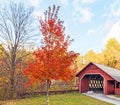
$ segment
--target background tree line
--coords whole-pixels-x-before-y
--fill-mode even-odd
[[[79,70],[83,68],[84,66],[90,62],[100,63],[101,64],[112,67],[118,69],[120,69],[120,44],[116,39],[112,38],[110,39],[109,39],[105,46],[105,47],[102,51],[98,53],[94,52],[94,50],[89,50],[86,54],[82,55],[81,55],[77,58],[78,64],[77,63]]]

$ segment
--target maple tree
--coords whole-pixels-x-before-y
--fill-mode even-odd
[[[41,42],[42,46],[38,50],[33,53],[35,57],[36,58],[34,62],[32,62],[29,64],[27,69],[25,69],[23,73],[26,75],[27,75],[29,82],[28,80],[28,85],[31,85],[35,83],[35,82],[46,83],[47,90],[46,105],[50,104],[49,103],[49,88],[52,80],[61,80],[66,81],[70,80],[74,77],[75,77],[76,72],[76,68],[72,66],[76,61],[77,60],[75,60],[78,54],[72,51],[68,51],[68,48],[72,40],[71,41],[70,36],[67,35],[63,32],[65,32],[65,28],[63,25],[63,20],[62,22],[59,18],[58,20],[58,12],[60,7],[58,6],[57,8],[54,4],[53,8],[49,7],[44,13],[45,17],[43,20],[41,17],[39,18],[40,26],[40,32],[41,32],[43,36],[43,40]]]

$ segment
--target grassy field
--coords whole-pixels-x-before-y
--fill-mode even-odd
[[[50,105],[114,105],[112,104],[101,101],[95,99],[81,94],[79,93],[70,93],[68,94],[52,95],[50,97]],[[22,99],[15,100],[3,102],[0,102],[0,105],[45,105],[46,97],[44,96],[37,96],[37,97]]]

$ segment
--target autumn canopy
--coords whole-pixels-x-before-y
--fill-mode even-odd
[[[58,17],[59,6],[57,7],[53,6],[53,8],[49,7],[44,13],[45,16],[44,19],[40,17],[39,19],[40,27],[40,32],[42,33],[43,37],[42,41],[41,42],[42,46],[38,50],[33,53],[35,56],[35,61],[30,63],[27,69],[24,70],[24,74],[28,76],[28,80],[29,80],[28,84],[33,84],[36,82],[40,82],[40,83],[48,81],[50,83],[52,79],[57,80],[61,80],[66,81],[70,80],[75,76],[76,72],[75,68],[73,65],[77,56],[77,54],[72,51],[68,51],[68,46],[69,46],[71,41],[69,36],[65,35],[65,28],[63,25],[63,21],[61,21]]]

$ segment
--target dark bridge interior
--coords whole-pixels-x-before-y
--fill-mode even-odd
[[[103,92],[103,77],[102,76],[98,74],[93,74],[95,75],[86,75],[89,79],[89,90],[91,91],[93,91],[96,92],[94,91],[99,92]]]

